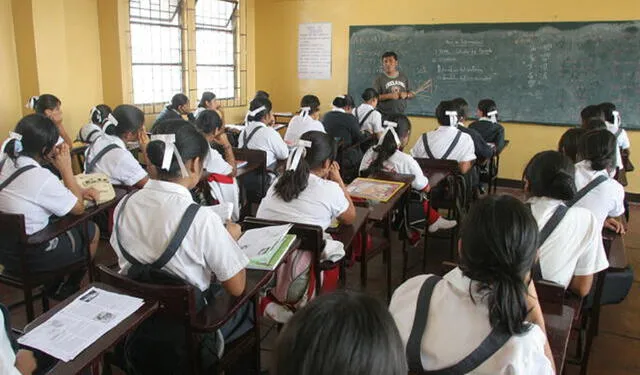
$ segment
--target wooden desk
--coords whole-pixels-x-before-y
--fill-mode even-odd
[[[346,285],[346,264],[351,261],[353,250],[353,242],[359,233],[361,236],[361,253],[366,250],[366,223],[370,212],[368,208],[362,207],[356,207],[356,218],[353,224],[349,225],[341,224],[335,229],[327,228],[327,232],[331,234],[334,239],[343,243],[345,250],[345,256],[342,261],[340,267],[340,280],[343,287]],[[361,272],[366,269],[366,265],[365,267],[361,267]]]
[[[237,148],[233,148],[234,158],[235,156],[236,161],[246,161],[247,163],[245,166],[237,168],[237,172],[236,177],[239,178],[246,174],[259,169],[262,168],[266,169],[266,154],[264,151],[248,149]]]
[[[105,352],[111,348],[153,314],[159,307],[157,302],[153,301],[145,301],[145,303],[134,313],[104,335],[82,352],[74,359],[68,362],[58,361],[56,365],[47,373],[50,375],[66,375],[79,373],[100,358]],[[91,283],[47,312],[37,318],[25,327],[25,332],[29,332],[49,319],[56,313],[65,307],[75,299],[92,287],[96,287],[108,291],[116,293],[126,294],[118,289],[102,283]]]
[[[602,234],[605,245],[605,250],[607,250],[609,265],[609,269],[616,270],[620,270],[625,269],[628,265],[628,260],[626,254],[626,252],[623,235],[619,234],[607,229],[604,229]]]
[[[555,313],[544,313],[555,308],[541,300],[540,303],[543,311],[543,315],[545,323],[547,336],[553,356],[557,374],[562,374],[572,325],[576,311],[572,307],[565,305],[562,306],[562,310]]]

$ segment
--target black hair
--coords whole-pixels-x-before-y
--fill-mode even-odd
[[[588,105],[582,109],[580,113],[582,125],[585,126],[589,121],[593,119],[604,120],[604,113],[602,109],[601,109],[599,105]]]
[[[599,106],[603,113],[604,119],[606,121],[610,123],[614,123],[615,119],[613,112],[617,110],[616,106],[612,103],[608,102],[604,102],[604,103],[599,104]]]
[[[365,102],[367,102],[374,99],[378,99],[379,98],[379,94],[375,89],[371,88],[366,88],[368,89],[365,89],[361,96],[362,100]]]
[[[277,338],[272,371],[272,375],[327,375],[350,374],[385,375],[407,375],[406,357],[397,327],[387,308],[374,298],[362,293],[347,291],[337,291],[332,293],[321,295],[296,313],[285,326]]]
[[[497,110],[497,105],[494,100],[490,99],[483,99],[478,102],[478,109],[482,114],[482,116],[486,117],[491,112]]]
[[[377,153],[377,157],[369,166],[369,167],[361,172],[361,176],[367,176],[374,175],[382,170],[384,161],[388,160],[396,151],[400,147],[396,143],[393,135],[390,131],[386,133],[381,144],[373,147],[373,150]],[[409,120],[405,115],[397,114],[387,116],[386,121],[396,122],[397,126],[394,130],[395,130],[400,140],[409,134],[411,130],[411,124]]]
[[[471,208],[461,227],[461,246],[459,267],[464,275],[479,283],[479,292],[488,292],[485,296],[488,305],[490,325],[508,334],[520,334],[528,331],[532,325],[526,321],[528,313],[526,276],[531,269],[537,255],[538,233],[538,226],[530,210],[516,198],[508,195],[494,195],[480,200]]]
[[[156,134],[175,134],[175,146],[182,158],[185,165],[188,161],[198,157],[203,162],[209,151],[209,145],[204,137],[190,122],[183,120],[169,120],[159,123],[154,132]],[[149,160],[156,168],[158,172],[158,178],[162,180],[169,180],[181,177],[181,169],[175,155],[172,158],[171,165],[168,171],[161,169],[164,156],[165,146],[164,142],[157,140],[152,140],[147,147],[147,153]]]
[[[117,120],[118,124],[116,126],[112,125],[108,125],[103,129],[106,134],[120,137],[128,132],[135,133],[143,126],[145,120],[143,111],[132,105],[124,104],[116,107],[113,112],[113,117]]]
[[[446,115],[446,111],[458,111],[453,101],[441,101],[436,108],[435,115],[440,125],[449,126],[454,126],[457,124],[450,124],[450,119],[448,115]]]
[[[187,104],[189,101],[189,99],[185,94],[179,93],[173,96],[171,100],[170,109],[172,109],[176,110],[181,106]]]
[[[22,135],[22,151],[17,152],[15,139],[10,140],[6,145],[3,151],[13,160],[22,155],[37,159],[43,159],[55,146],[59,137],[59,133],[58,129],[51,119],[42,114],[31,114],[24,117],[17,123],[14,132],[18,134]]]
[[[200,114],[196,120],[195,124],[198,129],[204,134],[211,134],[223,126],[222,120],[217,112],[213,110],[203,110]]]
[[[310,107],[310,110],[309,114],[313,114],[319,111],[320,109],[320,101],[318,97],[314,95],[306,95],[302,97],[300,104],[301,107]]]
[[[266,108],[254,116],[248,115],[247,118],[248,121],[260,121],[266,117],[270,113],[272,109],[272,105],[271,101],[267,98],[259,97],[255,97],[250,103],[249,111],[253,111],[263,106]]]
[[[61,105],[61,101],[55,96],[51,94],[41,94],[35,102],[35,104],[33,108],[35,112],[40,114],[44,114],[45,110],[53,110],[57,107]]]
[[[265,91],[261,90],[258,90],[255,95],[254,98],[254,99],[258,98],[269,99],[270,97],[269,93]]]
[[[342,96],[335,97],[332,103],[334,107],[340,108],[344,108],[349,107],[353,108],[355,104],[354,100],[353,99],[349,94],[346,94]]]
[[[527,180],[529,193],[535,197],[545,197],[567,201],[573,199],[576,193],[575,179],[575,167],[570,158],[556,151],[544,151],[535,155],[529,162],[525,169],[523,177]]]
[[[288,170],[281,175],[274,187],[275,191],[285,202],[289,202],[296,198],[307,188],[310,171],[317,168],[321,167],[326,160],[333,162],[336,157],[337,149],[335,139],[324,132],[316,131],[308,131],[302,135],[300,139],[306,141],[310,141],[312,146],[306,149],[305,157],[301,158],[298,166],[294,171]]]
[[[108,115],[112,113],[112,108],[105,104],[99,104],[94,107],[95,112],[92,107],[91,116],[91,122],[96,125],[101,126],[107,121]]]
[[[601,118],[592,118],[583,123],[582,127],[586,130],[588,131],[600,129],[607,129],[605,121]]]
[[[587,131],[580,139],[578,150],[578,154],[582,160],[589,160],[591,163],[591,168],[596,171],[610,169],[615,169],[616,163],[616,158],[617,142],[615,136],[609,131],[605,129]]]
[[[455,106],[455,110],[458,112],[458,116],[459,120],[466,119],[467,119],[468,115],[468,103],[464,98],[458,97],[458,98],[451,99],[454,106]]]
[[[571,128],[566,131],[561,137],[558,144],[558,151],[563,154],[567,156],[571,159],[573,163],[578,163],[578,146],[580,138],[588,131],[583,128]]]
[[[381,58],[382,59],[389,57],[393,57],[397,62],[398,60],[398,56],[395,52],[391,51],[384,52]]]
[[[216,95],[214,93],[210,92],[207,91],[202,94],[201,99],[198,105],[198,107],[202,108],[206,108],[206,102],[209,102],[216,99]]]

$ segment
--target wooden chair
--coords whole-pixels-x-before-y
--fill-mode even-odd
[[[510,142],[509,140],[505,140],[505,143],[501,151],[495,150],[493,155],[489,162],[489,167],[488,165],[489,170],[488,193],[492,194],[492,191],[494,195],[497,191],[498,178],[499,174],[500,160],[500,155],[509,144]]]
[[[257,293],[251,296],[245,294],[239,297],[232,297],[225,293],[221,298],[216,298],[215,304],[204,307],[200,312],[196,312],[195,287],[189,284],[179,285],[166,285],[143,283],[131,279],[103,265],[98,265],[97,270],[97,277],[99,281],[124,291],[128,294],[136,297],[158,301],[160,306],[156,314],[183,322],[187,347],[188,359],[187,364],[188,368],[184,369],[184,374],[200,374],[201,370],[198,365],[198,342],[196,334],[201,333],[213,333],[228,321],[242,305],[251,300],[254,302],[253,318],[256,323],[253,329],[231,343],[225,345],[225,352],[220,361],[220,366],[222,371],[228,370],[230,366],[236,364],[239,359],[244,358],[249,350],[253,350],[252,357],[256,371],[260,370],[260,334],[257,316]]]
[[[17,249],[21,269],[19,274],[0,273],[0,283],[22,290],[24,300],[10,306],[10,308],[20,306],[23,302],[26,307],[27,323],[32,321],[35,317],[34,310],[34,298],[41,297],[43,312],[49,310],[49,303],[47,294],[43,291],[34,295],[33,290],[40,286],[51,282],[72,272],[86,268],[91,269],[91,259],[89,251],[89,241],[86,241],[86,246],[83,250],[86,257],[54,271],[40,272],[33,272],[29,269],[28,262],[30,252],[42,246],[72,228],[59,228],[47,231],[43,236],[40,232],[30,236],[26,235],[24,215],[0,213],[0,251],[7,252],[11,249]],[[88,221],[84,221],[85,238],[88,231]]]

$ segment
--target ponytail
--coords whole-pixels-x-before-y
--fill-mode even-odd
[[[544,151],[535,155],[529,162],[525,169],[523,178],[527,180],[529,192],[533,197],[546,197],[566,201],[572,200],[576,193],[575,178],[575,168],[573,162],[566,156],[556,151]]]
[[[405,115],[395,114],[387,117],[387,119],[382,124],[387,127],[384,134],[376,146],[373,147],[373,151],[378,154],[374,161],[368,166],[370,167],[360,172],[363,177],[374,175],[383,170],[383,163],[391,157],[398,149],[402,147],[402,139],[407,138],[411,130],[411,124],[409,120]]]
[[[256,97],[251,101],[248,114],[247,115],[247,121],[252,122],[259,122],[266,118],[272,109],[272,104],[270,100],[266,98],[260,97]]]
[[[104,125],[103,130],[106,134],[121,137],[127,133],[137,133],[144,124],[144,112],[133,105],[123,104],[115,108],[111,116],[108,116],[108,120]]]
[[[61,101],[55,96],[50,94],[43,94],[39,96],[32,96],[29,100],[26,106],[28,108],[33,109],[36,113],[40,114],[44,114],[45,110],[53,110],[61,105]]]
[[[497,106],[494,100],[490,99],[483,99],[479,101],[478,105],[478,109],[481,113],[483,117],[490,117],[490,112],[497,111]]]
[[[374,89],[372,88],[369,88],[365,89],[361,96],[362,100],[365,102],[371,101],[371,100],[380,98],[379,97],[379,93]]]
[[[160,127],[156,128],[147,147],[147,154],[150,162],[157,170],[159,179],[164,180],[168,180],[183,177],[187,174],[184,165],[190,160],[198,158],[203,162],[209,151],[209,145],[204,137],[190,122],[183,120],[168,120],[162,122]],[[169,150],[166,147],[173,147],[175,150]],[[172,155],[167,153],[171,151]]]
[[[353,99],[350,95],[346,94],[345,95],[339,96],[334,99],[332,103],[334,107],[339,108],[341,108],[354,107],[354,103],[355,104]]]
[[[609,131],[605,129],[587,131],[579,140],[578,153],[581,159],[591,161],[591,168],[596,171],[614,169],[616,165],[616,156],[617,142],[615,136]]]
[[[7,154],[7,156],[13,160],[17,159],[21,154],[36,159],[41,159],[48,155],[58,142],[59,132],[52,120],[41,114],[31,114],[22,118],[16,126],[14,132],[10,132],[10,137],[3,145],[2,151]]]

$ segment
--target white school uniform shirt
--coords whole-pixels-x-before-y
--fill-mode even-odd
[[[456,127],[448,126],[440,126],[435,130],[427,133],[427,138],[431,152],[437,158],[442,157],[452,143],[457,134],[460,130]],[[462,133],[457,144],[448,157],[449,160],[455,160],[458,162],[464,162],[471,161],[476,159],[474,142],[469,134]],[[410,152],[413,157],[422,158],[428,158],[423,142],[423,137],[421,136],[413,147]]]
[[[60,217],[64,216],[70,212],[77,202],[76,196],[49,170],[41,167],[37,161],[27,156],[21,156],[16,159],[15,165],[12,159],[7,158],[0,172],[0,184],[4,181],[18,169],[31,164],[37,167],[23,173],[0,192],[0,212],[24,215],[26,235],[30,235],[43,229],[47,226],[52,215]]]
[[[420,191],[424,189],[429,183],[428,179],[423,172],[417,161],[409,155],[397,149],[394,154],[384,161],[382,166],[384,171],[392,173],[409,174],[415,177],[411,184],[413,189]],[[359,170],[361,171],[367,169],[375,160],[378,156],[378,153],[372,147],[364,154]]]
[[[248,122],[246,126],[240,133],[238,142],[240,148],[244,148],[244,135],[249,136],[256,127],[260,127],[264,128],[257,131],[248,143],[247,148],[266,151],[267,157],[267,166],[271,166],[278,160],[283,160],[287,158],[289,154],[289,150],[285,142],[277,131],[261,122],[254,121],[252,122]]]
[[[587,209],[580,207],[571,207],[562,220],[539,249],[539,258],[543,279],[560,284],[567,288],[573,276],[585,276],[594,274],[604,269],[608,268],[609,264],[605,253],[601,235],[602,226],[598,224],[595,216]],[[545,197],[534,197],[527,200],[531,205],[531,210],[540,231],[563,201]]]
[[[85,151],[85,158],[90,163],[96,155],[103,149],[111,144],[116,144],[118,148],[110,150],[96,163],[93,173],[103,173],[109,177],[111,184],[118,185],[132,186],[147,176],[147,172],[142,167],[138,161],[127,148],[123,140],[116,136],[109,135],[105,134],[94,141],[92,145]]]
[[[438,370],[455,365],[476,349],[491,332],[488,307],[482,293],[477,290],[477,283],[462,274],[460,269],[456,268],[445,275],[434,289],[431,300],[426,328],[421,340],[421,363],[426,370]],[[522,334],[514,335],[494,354],[469,374],[535,374],[540,375],[553,374],[552,365],[544,353],[546,337],[542,329],[533,323],[530,330]],[[395,290],[388,309],[396,322],[405,349],[413,326],[419,292],[424,282],[430,275],[420,275],[406,281]]]
[[[160,257],[176,231],[184,213],[190,204],[194,203],[190,192],[184,186],[166,181],[150,180],[145,187],[137,192],[128,200],[124,211],[121,216],[122,201],[116,208],[114,215],[114,228],[110,242],[117,254],[121,272],[125,274],[131,265],[122,255],[116,236],[117,227],[120,242],[132,256],[142,263],[152,263]],[[203,291],[209,288],[212,273],[223,283],[233,277],[248,265],[248,259],[228,232],[219,217],[211,208],[202,206],[198,211],[182,243],[173,257],[162,269],[183,279]]]
[[[625,196],[624,189],[620,183],[611,178],[606,170],[594,171],[591,167],[591,161],[585,160],[575,164],[575,181],[576,187],[579,191],[599,175],[607,176],[607,180],[600,184],[581,199],[573,206],[578,207],[582,207],[588,209],[595,215],[598,225],[602,228],[607,217],[617,217],[625,213],[623,201]]]
[[[370,133],[375,134],[383,132],[382,121],[382,117],[381,113],[372,106],[366,103],[363,103],[354,110],[354,116],[357,112],[357,118],[359,123],[364,119],[368,112],[373,111],[360,127],[360,131],[366,131]]]
[[[228,175],[233,172],[233,167],[229,164],[219,152],[210,147],[209,152],[204,162],[204,168],[207,172],[212,173],[224,175]]]
[[[335,182],[323,179],[311,173],[308,180],[308,186],[302,191],[298,197],[289,202],[285,202],[275,191],[275,186],[277,182],[271,185],[266,195],[261,202],[256,215],[259,219],[278,220],[320,226],[325,230],[328,228],[332,220],[338,217],[349,208],[349,202],[345,196],[341,187]]]
[[[5,328],[4,316],[0,312],[0,374],[7,375],[22,375],[17,369],[14,364],[15,364],[16,357],[12,347],[10,341],[4,328]]]
[[[616,142],[617,140],[618,147],[624,150],[630,148],[630,141],[627,133],[625,129],[620,129],[619,126],[609,122],[605,122],[607,128],[612,134],[616,135],[619,129],[621,130],[620,135],[616,137]]]
[[[227,202],[233,204],[232,221],[236,222],[239,218],[239,211],[240,207],[239,200],[239,187],[236,178],[232,178],[233,183],[221,183],[214,181],[210,181],[208,182],[212,196],[221,203]],[[233,172],[233,168],[216,149],[210,148],[208,155],[205,160],[204,165],[205,170],[209,173],[223,175],[227,176]]]
[[[299,115],[295,115],[290,121],[287,128],[284,138],[285,143],[292,144],[298,141],[303,134],[309,131],[319,131],[323,133],[326,133],[325,129],[323,125],[320,121],[314,119],[308,115],[303,117]]]

